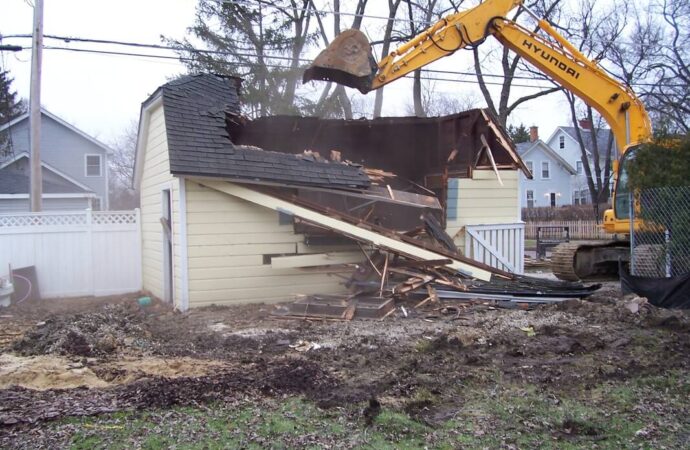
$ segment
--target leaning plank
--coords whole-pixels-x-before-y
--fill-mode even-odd
[[[352,238],[369,243],[374,245],[414,259],[429,260],[437,260],[446,258],[446,256],[424,248],[370,230],[364,229],[349,223],[269,195],[238,185],[227,182],[197,179],[195,181],[208,187],[224,193],[274,210],[293,215],[330,229]],[[447,266],[468,276],[485,281],[490,281],[492,275],[490,271],[475,266],[467,262],[451,259],[451,263]]]
[[[333,265],[353,263],[359,263],[362,259],[361,253],[357,252],[334,252],[330,253],[310,254],[301,255],[279,256],[271,257],[271,267],[279,269],[288,268],[311,267],[316,266]]]

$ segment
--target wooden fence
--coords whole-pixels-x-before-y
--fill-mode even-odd
[[[602,225],[594,221],[589,221],[578,220],[574,221],[551,221],[529,222],[525,222],[525,239],[536,239],[537,235],[537,227],[542,226],[565,226],[569,227],[571,240],[601,240],[612,239],[614,235],[604,232]]]
[[[45,298],[55,297],[113,295],[141,290],[141,256],[140,217],[139,210],[94,212],[87,210],[57,212],[0,214],[0,276],[8,276],[8,267],[16,268],[35,266],[41,296]]]

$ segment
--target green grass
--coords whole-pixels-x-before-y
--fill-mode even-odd
[[[582,392],[576,391],[567,395],[545,392],[534,386],[505,383],[498,376],[496,385],[467,384],[458,388],[455,414],[445,422],[432,425],[416,420],[404,412],[385,405],[371,427],[366,427],[360,413],[365,404],[324,410],[301,398],[267,399],[258,404],[246,401],[235,405],[218,404],[203,408],[182,407],[165,410],[118,413],[93,417],[66,419],[47,425],[57,431],[72,430],[69,446],[74,449],[131,448],[159,449],[173,447],[182,449],[251,448],[320,448],[324,445],[343,447],[382,449],[451,448],[495,448],[512,445],[521,448],[551,448],[568,449],[596,447],[606,449],[631,448],[678,448],[684,446],[685,415],[690,385],[686,373],[673,371],[661,376],[633,378],[625,382],[606,382]],[[425,402],[431,407],[449,405],[424,389],[410,395],[409,402]],[[651,431],[645,436],[636,435],[642,429]]]

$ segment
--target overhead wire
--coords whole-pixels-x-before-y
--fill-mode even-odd
[[[49,46],[45,46],[44,50],[54,50],[71,51],[81,53],[99,54],[115,56],[123,56],[183,61],[184,62],[191,62],[195,59],[173,56],[148,54],[87,49],[78,49],[70,47]],[[247,62],[242,62],[226,61],[225,63],[229,65],[243,67],[243,66],[258,67],[264,67],[282,69],[286,69],[287,67],[274,64],[263,64]],[[422,80],[437,81],[442,81],[462,83],[476,83],[476,80],[466,80],[450,78],[443,78],[426,76],[422,76]],[[522,84],[517,84],[513,83],[512,86],[536,89],[541,89],[548,88],[548,86],[541,86]],[[489,85],[502,85],[502,83],[494,82],[485,82]],[[413,75],[409,73],[406,77],[410,77]]]
[[[255,53],[237,52],[201,49],[126,41],[99,39],[86,38],[52,35],[44,35],[45,39],[61,40],[67,43],[74,42],[128,46],[143,48],[188,52],[192,54],[209,54],[216,55],[237,56],[251,58],[258,58],[259,55]],[[456,75],[475,76],[475,72],[465,72],[454,70],[450,70],[423,68],[423,72],[435,73],[449,75]],[[293,58],[288,56],[264,54],[261,57],[268,59],[273,59],[289,61],[293,61]],[[514,75],[512,79],[532,81],[546,81],[548,80],[526,76]],[[23,34],[6,35],[2,38],[31,38],[31,35]],[[659,83],[650,83],[636,82],[632,86],[657,86]],[[504,75],[499,74],[484,73],[483,77],[504,78]],[[177,56],[168,56],[162,59],[174,59],[192,61],[192,59],[187,59]],[[297,58],[298,62],[311,63],[313,60],[306,58]],[[663,87],[684,87],[684,85],[664,84]],[[51,47],[54,49],[66,50],[72,47]],[[129,55],[125,52],[111,52],[115,54]],[[131,56],[141,56],[132,52]],[[80,48],[73,51],[85,51]]]

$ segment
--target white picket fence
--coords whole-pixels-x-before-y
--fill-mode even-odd
[[[504,271],[520,274],[524,273],[524,223],[510,223],[504,224],[466,225],[465,230],[466,234],[465,241],[465,255],[475,260]]]
[[[587,240],[612,239],[613,235],[605,232],[600,224],[595,221],[587,221],[580,220],[576,221],[551,221],[529,222],[525,222],[525,239],[537,239],[537,228],[541,226],[565,226],[569,227],[570,239],[575,240]]]
[[[141,223],[139,209],[132,211],[109,211],[99,212],[83,211],[0,214],[0,276],[8,276],[9,266],[16,268],[35,266],[39,284],[40,293],[43,298],[80,296],[101,296],[140,291],[142,286],[141,271]]]

